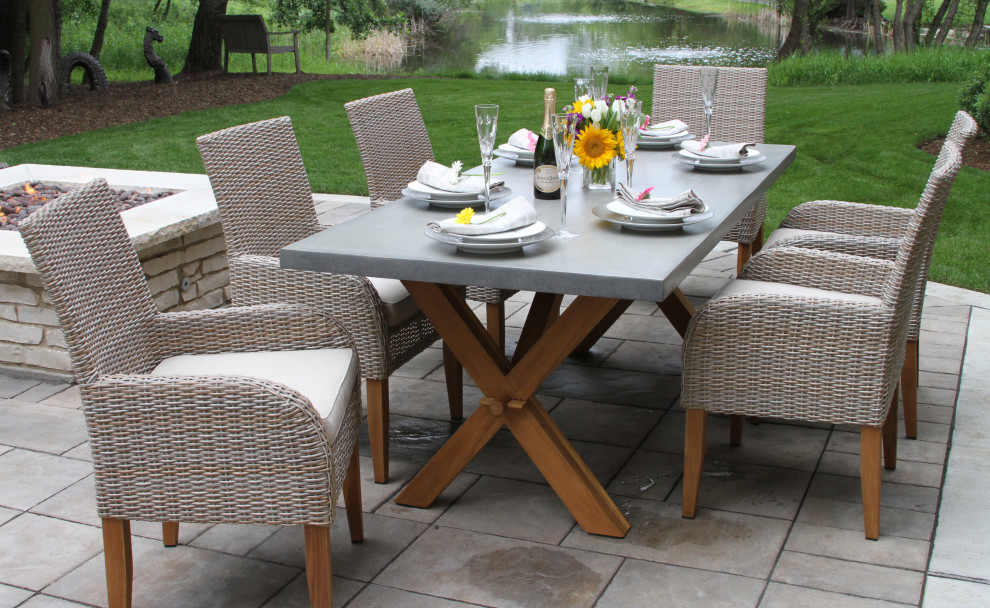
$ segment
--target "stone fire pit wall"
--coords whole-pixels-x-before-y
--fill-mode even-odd
[[[0,170],[0,188],[29,181],[80,184],[97,177],[106,177],[111,187],[135,189],[169,189],[177,194],[123,212],[122,216],[136,248],[156,303],[164,311],[214,308],[230,302],[227,257],[215,201],[207,176],[199,175],[37,165],[20,165]],[[71,365],[57,317],[22,240],[16,231],[1,231],[0,236],[0,368],[40,376],[67,377],[71,375]]]

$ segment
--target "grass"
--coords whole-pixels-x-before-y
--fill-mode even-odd
[[[343,106],[345,101],[411,86],[415,91],[439,161],[447,163],[460,159],[473,164],[478,156],[472,105],[481,101],[501,104],[499,132],[504,135],[522,127],[535,128],[540,121],[542,92],[545,85],[567,90],[562,81],[507,81],[475,79],[467,80],[438,79],[327,81],[299,85],[283,98],[266,102],[183,114],[4,150],[4,160],[11,163],[43,163],[200,173],[204,171],[193,141],[196,136],[233,125],[284,115],[291,115],[314,191],[366,195],[362,166]],[[772,87],[768,92],[767,141],[797,145],[798,159],[771,190],[768,229],[776,226],[791,207],[810,199],[837,199],[914,207],[933,165],[933,157],[914,146],[946,131],[957,108],[958,84],[912,83],[832,87]],[[931,272],[932,280],[990,293],[990,274],[985,269],[990,256],[990,205],[985,193],[990,190],[990,174],[965,167],[957,180],[943,222]],[[639,96],[650,100],[652,90],[644,85]],[[627,87],[616,85],[611,91],[622,92]]]
[[[845,57],[837,52],[816,52],[803,56],[793,56],[779,63],[769,65],[768,81],[771,86],[794,86],[883,83],[928,82],[964,82],[976,68],[990,61],[990,52],[984,50],[970,51],[957,47],[932,47],[918,49],[911,53],[900,53],[881,56]]]

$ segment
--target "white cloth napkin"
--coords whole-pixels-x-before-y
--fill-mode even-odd
[[[625,205],[635,210],[648,213],[662,217],[685,217],[708,210],[706,204],[691,190],[683,192],[672,198],[648,198],[636,201],[637,193],[632,191],[624,184],[620,184],[617,193],[619,201]]]
[[[697,155],[714,158],[745,158],[748,154],[748,148],[757,144],[754,143],[738,143],[709,147],[701,150],[701,142],[697,141],[685,141],[680,144],[682,148]]]
[[[513,133],[508,139],[508,144],[525,150],[534,151],[537,143],[538,137],[537,135],[528,129],[522,128]]]
[[[688,130],[688,125],[680,120],[674,119],[669,121],[654,124],[652,123],[640,130],[641,135],[648,137],[667,137],[679,134]]]
[[[450,218],[437,222],[432,220],[427,226],[435,231],[461,235],[478,235],[498,233],[530,225],[537,221],[537,213],[533,206],[522,196],[518,196],[488,214],[474,215],[469,224],[460,224],[456,222],[456,218]]]
[[[477,176],[466,177],[462,175],[454,184],[455,171],[450,167],[431,161],[426,161],[417,174],[417,180],[422,184],[441,190],[460,193],[484,193],[484,178]],[[505,183],[501,180],[491,180],[490,187],[493,191],[499,188]]]

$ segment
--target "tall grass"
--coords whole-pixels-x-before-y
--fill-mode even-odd
[[[816,52],[803,56],[793,56],[777,64],[770,64],[768,78],[770,86],[811,86],[847,84],[934,82],[963,82],[977,67],[990,61],[990,51],[970,51],[957,47],[933,47],[919,49],[910,53],[891,54],[882,56],[846,57],[836,52]]]

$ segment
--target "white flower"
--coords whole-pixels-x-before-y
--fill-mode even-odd
[[[622,111],[623,105],[623,104],[621,100],[616,99],[613,103],[611,109],[613,113],[618,113]]]
[[[452,167],[452,176],[450,182],[452,185],[456,185],[459,181],[463,166],[462,162],[458,160],[453,162]]]
[[[581,106],[581,113],[584,118],[590,118],[593,109],[592,104],[586,103]]]
[[[601,110],[596,107],[595,109],[591,111],[590,116],[591,120],[596,123],[601,122],[603,114]]]
[[[606,112],[609,108],[607,101],[603,100],[596,100],[594,106],[595,104],[595,109],[602,113]]]
[[[590,100],[590,96],[586,94],[579,97],[577,101],[581,102],[582,104]]]

